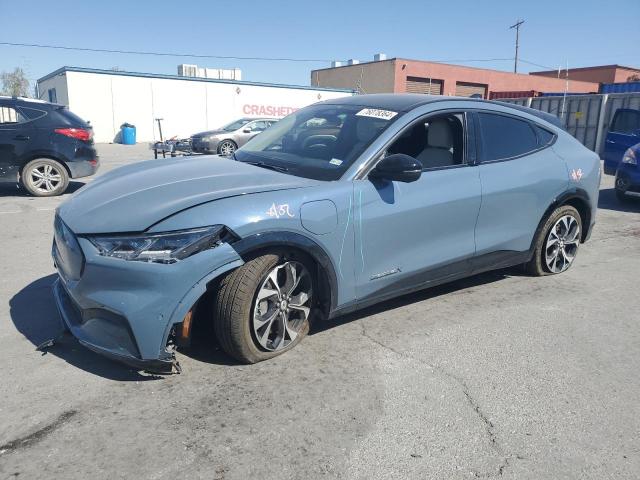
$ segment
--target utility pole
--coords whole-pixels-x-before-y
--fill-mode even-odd
[[[519,18],[515,24],[509,27],[511,29],[516,29],[515,55],[514,62],[514,73],[517,73],[518,60],[519,42],[519,29],[521,25],[525,22],[524,19],[520,20]]]

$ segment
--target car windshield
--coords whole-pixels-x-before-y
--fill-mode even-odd
[[[251,121],[251,119],[240,119],[226,125],[222,127],[222,130],[227,131],[233,131],[237,130],[243,126]]]
[[[298,176],[320,180],[338,180],[355,160],[399,115],[395,112],[352,105],[340,105],[320,104],[301,109],[281,120],[263,133],[255,137],[235,153],[236,160],[282,171]]]

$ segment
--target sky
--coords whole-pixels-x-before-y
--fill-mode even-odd
[[[526,72],[562,66],[577,67],[604,64],[640,66],[637,25],[640,18],[640,0],[535,0],[436,1],[426,0],[319,0],[315,1],[253,0],[222,1],[188,0],[181,1],[89,0],[80,1],[0,0],[0,42],[41,44],[102,49],[245,57],[311,59],[320,61],[303,62],[150,56],[70,51],[0,45],[0,72],[23,68],[31,82],[63,66],[110,69],[114,67],[128,71],[176,75],[178,63],[187,63],[216,68],[241,67],[243,80],[308,85],[311,69],[328,67],[331,60],[356,59],[370,61],[375,53],[382,52],[388,56],[437,61],[510,71],[513,67],[515,32],[508,28],[519,18],[526,20],[520,31],[520,59],[540,65],[520,62],[519,71]]]

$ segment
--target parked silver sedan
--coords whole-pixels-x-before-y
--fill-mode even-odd
[[[226,156],[231,155],[235,150],[243,145],[249,140],[263,131],[279,120],[272,118],[241,118],[222,127],[216,130],[202,132],[194,134],[191,138],[192,146],[192,151],[199,153],[215,153]]]

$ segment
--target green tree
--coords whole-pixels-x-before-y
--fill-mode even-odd
[[[25,73],[21,68],[17,67],[13,72],[2,72],[0,75],[0,80],[2,84],[1,92],[3,95],[14,96],[20,96],[25,97],[30,96],[30,86],[29,81],[26,77]]]

